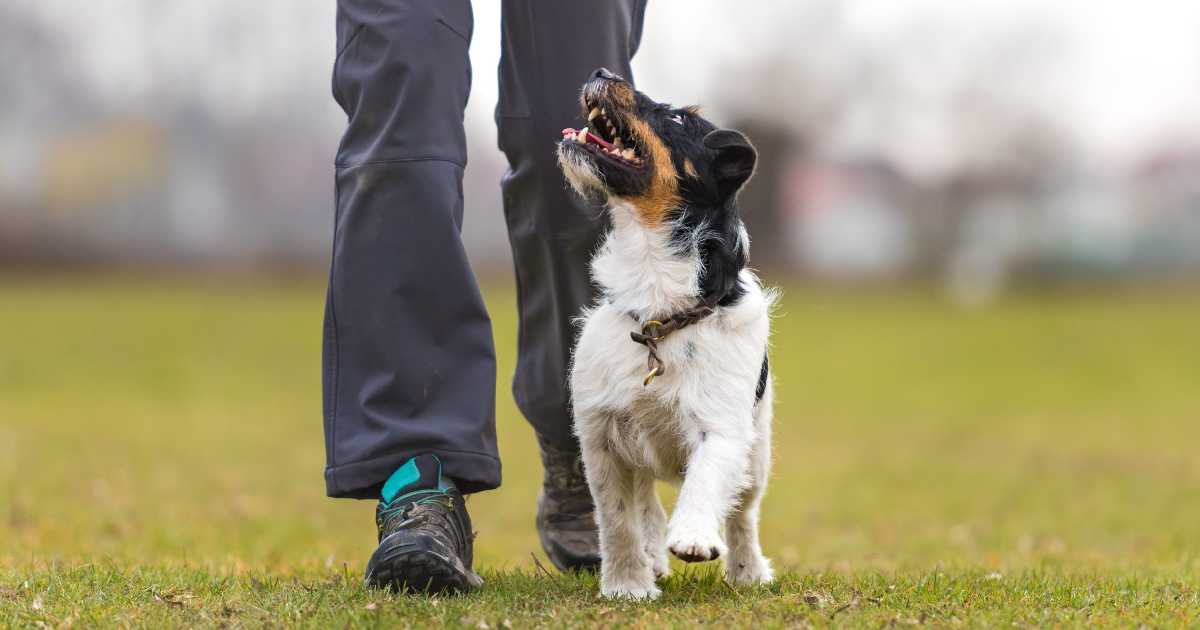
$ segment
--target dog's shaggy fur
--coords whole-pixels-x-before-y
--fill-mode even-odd
[[[653,101],[602,68],[584,86],[580,100],[593,131],[566,129],[557,154],[566,179],[579,193],[604,200],[613,225],[592,263],[592,276],[602,290],[601,298],[584,315],[570,375],[575,431],[581,444],[586,476],[595,501],[602,559],[601,592],[604,597],[655,598],[661,593],[654,581],[668,573],[668,551],[689,562],[724,558],[727,579],[737,584],[770,582],[774,574],[758,543],[758,515],[770,467],[772,385],[766,356],[772,295],[746,267],[748,239],[736,205],[736,194],[753,173],[756,155],[748,140],[736,131],[717,129],[693,108],[678,109]],[[712,306],[712,314],[663,338],[656,347],[666,370],[646,385],[648,347],[630,340],[650,320],[662,320],[698,305]],[[655,478],[682,482],[678,503],[669,521],[654,491]]]

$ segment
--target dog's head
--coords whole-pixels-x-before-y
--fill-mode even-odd
[[[580,99],[583,115],[589,122],[582,130],[564,129],[558,151],[559,161],[567,180],[581,195],[598,195],[606,200],[615,197],[628,202],[636,208],[642,221],[648,225],[658,225],[681,206],[722,206],[730,203],[755,170],[756,153],[748,139],[738,131],[718,128],[700,115],[697,107],[675,108],[668,104],[656,102],[634,89],[629,82],[602,68],[596,70],[581,90]]]
[[[749,140],[738,131],[718,128],[700,115],[697,107],[676,108],[656,101],[635,90],[629,82],[602,68],[595,71],[580,91],[580,104],[587,124],[582,130],[564,129],[558,148],[558,160],[567,180],[578,193],[610,203],[623,202],[632,208],[641,224],[654,228],[670,222],[675,231],[687,225],[714,236],[701,246],[707,276],[702,281],[706,296],[735,289],[737,271],[745,266],[746,256],[736,204],[737,193],[753,174],[757,155]]]

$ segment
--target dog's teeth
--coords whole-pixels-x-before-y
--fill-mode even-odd
[[[600,108],[593,107],[590,112],[588,116],[588,121],[590,122],[595,118],[600,115]]]
[[[635,157],[634,151],[630,148],[626,148],[621,152],[621,156],[626,159],[632,161]]]
[[[576,141],[580,144],[586,144],[587,131],[587,127],[585,127],[579,131],[576,137]]]

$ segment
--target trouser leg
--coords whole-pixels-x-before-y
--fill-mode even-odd
[[[460,239],[463,207],[462,172],[467,159],[463,115],[470,84],[468,49],[473,20],[469,0],[338,0],[338,50],[333,79],[333,93],[349,119],[336,159],[336,221],[324,333],[324,420],[327,456],[326,477],[329,496],[375,498],[380,484],[409,457],[422,452],[435,452],[465,492],[496,488],[501,480],[494,425],[495,364],[490,322]]]
[[[499,71],[500,100],[496,112],[500,148],[506,155],[510,166],[502,182],[503,200],[517,278],[519,313],[518,361],[512,388],[518,405],[542,440],[574,449],[566,382],[570,355],[577,330],[571,322],[595,296],[587,264],[607,225],[602,210],[582,202],[567,188],[556,164],[555,145],[564,126],[582,126],[577,92],[592,71],[602,66],[630,78],[630,63],[640,39],[645,0],[574,0],[567,2],[540,0],[503,0],[502,53]]]

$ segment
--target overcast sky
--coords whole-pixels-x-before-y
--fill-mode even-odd
[[[972,24],[981,19],[1012,19],[1014,15],[1060,24],[1071,39],[1059,67],[1054,68],[1065,119],[1073,123],[1100,147],[1118,151],[1145,141],[1147,135],[1170,133],[1173,120],[1194,130],[1200,113],[1200,2],[1175,0],[957,0],[950,2],[930,0],[907,0],[903,2],[860,2],[863,27],[884,30],[905,19],[944,19],[949,29],[973,28]],[[923,7],[912,17],[905,17],[902,7]]]

